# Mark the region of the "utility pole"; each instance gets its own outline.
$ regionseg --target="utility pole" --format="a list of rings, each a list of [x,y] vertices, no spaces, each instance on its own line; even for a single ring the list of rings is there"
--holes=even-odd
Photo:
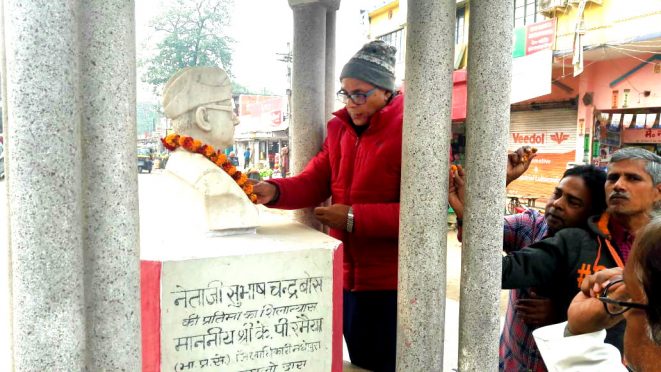
[[[281,57],[277,60],[286,63],[287,72],[288,88],[286,89],[287,101],[287,120],[291,120],[291,105],[292,89],[291,91],[292,83],[292,73],[293,55],[291,46],[291,42],[287,42],[287,53],[275,53]]]

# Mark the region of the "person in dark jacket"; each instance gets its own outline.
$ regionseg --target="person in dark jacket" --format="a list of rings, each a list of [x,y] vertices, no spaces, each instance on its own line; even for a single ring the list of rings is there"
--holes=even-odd
[[[395,48],[377,40],[364,45],[345,65],[340,76],[341,88],[337,93],[337,98],[345,104],[344,108],[336,112],[327,125],[327,135],[322,148],[301,173],[293,177],[272,180],[255,184],[254,189],[259,202],[275,208],[294,209],[316,206],[332,196],[332,206],[315,208],[314,214],[319,221],[330,228],[330,235],[343,241],[344,263],[343,331],[352,364],[377,372],[395,371],[397,295],[398,244],[403,106],[404,97],[395,93]]]
[[[606,207],[604,192],[606,173],[592,165],[580,165],[566,170],[554,191],[549,197],[543,214],[534,209],[527,209],[521,213],[504,216],[503,251],[507,253],[522,249],[533,243],[554,235],[559,230],[570,227],[585,227],[589,216],[602,213]],[[552,300],[543,296],[549,292],[544,288],[523,288],[510,290],[510,297],[500,342],[500,350],[499,371],[520,371],[543,372],[547,370],[534,340],[532,333],[537,327],[554,323],[559,319],[556,307]],[[537,154],[527,145],[508,154],[506,185],[521,177]],[[459,167],[452,175],[449,202],[459,218],[463,215],[463,191],[465,184],[463,169]],[[560,311],[565,313],[566,308]]]
[[[661,259],[661,217],[657,216],[638,233],[629,259],[624,270],[617,268],[603,270],[584,279],[581,290],[575,297],[568,310],[568,322],[549,326],[535,331],[535,338],[539,341],[545,360],[553,370],[563,370],[570,366],[585,371],[658,371],[661,358]],[[603,343],[604,329],[622,321],[626,319],[626,329],[624,339],[624,357],[610,346]],[[623,358],[628,368],[622,364]]]
[[[658,213],[661,200],[661,157],[641,148],[624,148],[614,153],[610,159],[605,187],[607,210],[600,215],[591,217],[588,222],[588,230],[575,228],[563,229],[552,237],[533,244],[529,247],[509,254],[503,258],[502,285],[504,289],[544,286],[552,288],[552,296],[565,310],[581,287],[582,281],[589,275],[608,268],[617,267],[623,268],[628,258],[636,232],[650,222],[653,213]],[[622,323],[608,330],[607,341],[622,350],[624,324]]]

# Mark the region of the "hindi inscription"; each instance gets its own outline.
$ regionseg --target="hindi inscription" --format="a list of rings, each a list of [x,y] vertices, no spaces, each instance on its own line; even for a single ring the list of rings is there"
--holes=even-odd
[[[275,253],[170,262],[164,262],[162,270],[162,339],[162,371],[192,371],[215,370],[244,372],[329,371],[331,363],[332,313],[332,252],[324,248]]]

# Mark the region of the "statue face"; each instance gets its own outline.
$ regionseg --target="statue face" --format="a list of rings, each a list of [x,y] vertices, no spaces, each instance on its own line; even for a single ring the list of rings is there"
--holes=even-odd
[[[235,127],[239,122],[238,118],[231,109],[231,106],[228,111],[228,108],[221,106],[212,105],[207,106],[207,114],[208,122],[211,128],[208,138],[208,144],[217,149],[223,149],[232,145],[234,141],[234,131]]]

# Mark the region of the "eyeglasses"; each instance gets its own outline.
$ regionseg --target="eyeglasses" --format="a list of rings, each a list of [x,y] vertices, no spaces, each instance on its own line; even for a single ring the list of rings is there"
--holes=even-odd
[[[232,106],[231,105],[227,105],[209,104],[204,104],[203,106],[211,109],[215,109],[217,110],[233,112],[234,111]]]
[[[360,105],[364,104],[367,100],[367,98],[377,91],[376,87],[364,93],[362,92],[349,93],[342,89],[336,93],[337,99],[341,102],[345,104],[351,99],[356,105]]]
[[[230,105],[207,104],[206,104],[203,106],[209,109],[213,109],[223,111],[227,111],[231,113],[232,115],[232,119],[234,126],[237,126],[240,122],[238,118],[234,113],[234,108]]]
[[[648,305],[634,302],[631,302],[631,298],[626,291],[620,289],[623,284],[623,279],[619,279],[609,283],[604,289],[598,299],[603,303],[607,313],[614,316],[619,315],[633,308],[640,309],[647,309]]]

